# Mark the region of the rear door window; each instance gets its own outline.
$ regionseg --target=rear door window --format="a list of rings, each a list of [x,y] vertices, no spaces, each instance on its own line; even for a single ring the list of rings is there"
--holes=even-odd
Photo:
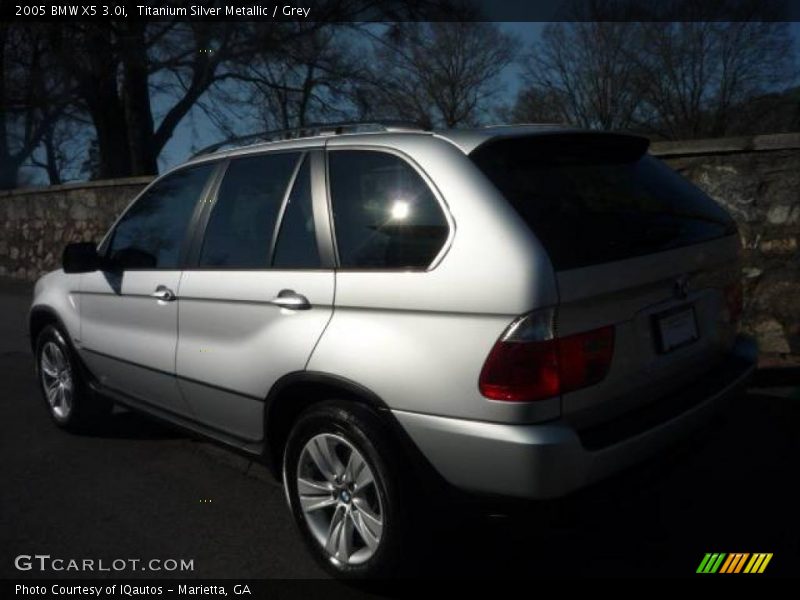
[[[272,240],[280,209],[300,153],[274,153],[233,159],[227,169],[218,191],[216,200],[206,229],[199,262],[200,266],[226,268],[268,268]]]
[[[582,133],[532,136],[497,140],[478,147],[471,155],[473,161],[503,194],[529,226],[547,250],[556,270],[564,270],[614,261],[699,243],[735,233],[735,224],[726,211],[699,189],[656,158],[646,154],[647,141],[633,136]]]
[[[285,208],[275,246],[272,260],[274,268],[285,269],[313,269],[322,267],[317,244],[312,203],[310,173],[310,159],[306,156],[294,183]]]

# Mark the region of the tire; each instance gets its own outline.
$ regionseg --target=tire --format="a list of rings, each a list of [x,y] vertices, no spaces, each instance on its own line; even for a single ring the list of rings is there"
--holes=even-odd
[[[291,512],[309,549],[320,564],[336,577],[350,579],[368,579],[409,574],[414,566],[405,543],[413,534],[415,509],[407,490],[411,490],[407,468],[389,430],[372,410],[359,404],[333,400],[314,405],[298,417],[289,436],[283,456],[283,483]]]
[[[96,397],[88,387],[78,360],[61,329],[53,325],[48,325],[38,335],[36,343],[36,362],[38,383],[49,414],[57,426],[75,432],[87,432],[98,428],[109,416],[113,407],[112,402]]]

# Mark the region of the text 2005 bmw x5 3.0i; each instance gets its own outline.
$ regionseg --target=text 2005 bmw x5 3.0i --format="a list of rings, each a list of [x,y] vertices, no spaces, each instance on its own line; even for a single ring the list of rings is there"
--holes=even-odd
[[[73,243],[64,250],[63,267],[37,282],[29,323],[41,388],[55,424],[68,429],[88,428],[107,415],[113,402],[140,410],[263,457],[282,481],[292,514],[312,552],[337,575],[355,577],[387,573],[413,552],[413,512],[425,480],[471,494],[530,499],[559,497],[654,454],[698,423],[743,384],[754,368],[754,346],[736,333],[741,307],[739,240],[732,218],[706,195],[647,153],[647,141],[639,137],[547,126],[519,126],[435,132],[364,124],[204,154],[154,180],[128,207],[100,243]]]

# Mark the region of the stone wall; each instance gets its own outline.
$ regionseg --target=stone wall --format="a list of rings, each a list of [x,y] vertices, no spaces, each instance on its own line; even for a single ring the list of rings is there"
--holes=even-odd
[[[775,356],[792,354],[800,357],[800,192],[800,137],[800,133],[738,138],[654,143],[651,150],[704,189],[716,200],[728,208],[739,224],[744,247],[745,329],[757,335],[762,351]],[[145,177],[0,192],[0,274],[33,281],[42,273],[57,267],[64,244],[70,241],[99,240],[116,216],[150,179]]]
[[[99,240],[105,233],[116,217],[139,191],[150,181],[149,177],[134,178],[24,189],[0,192],[0,274],[22,279],[35,280],[41,274],[59,266],[64,245],[72,241]]]
[[[661,143],[653,144],[652,151],[697,184],[731,212],[738,224],[743,244],[745,307],[743,328],[757,336],[762,353],[774,355],[800,355],[800,200],[800,133],[777,135]]]

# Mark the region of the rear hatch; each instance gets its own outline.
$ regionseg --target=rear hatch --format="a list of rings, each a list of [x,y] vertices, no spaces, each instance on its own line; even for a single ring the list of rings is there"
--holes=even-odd
[[[739,240],[731,216],[704,193],[647,152],[648,140],[634,136],[581,132],[497,138],[478,147],[470,155],[532,229],[548,253],[556,273],[559,293],[556,328],[558,337],[614,325],[614,354],[607,376],[598,384],[562,395],[563,416],[580,427],[596,425],[643,404],[665,396],[715,367],[734,343],[739,298]]]

